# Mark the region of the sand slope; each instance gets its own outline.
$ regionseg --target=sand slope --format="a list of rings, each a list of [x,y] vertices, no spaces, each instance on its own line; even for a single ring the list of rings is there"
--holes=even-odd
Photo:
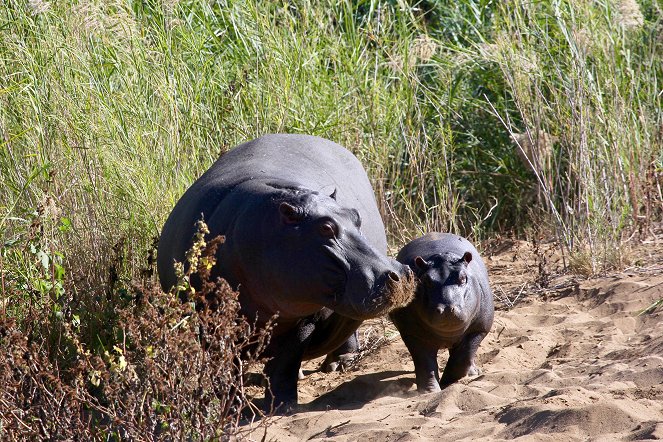
[[[372,341],[379,335],[383,344],[364,357],[350,372],[327,374],[314,372],[320,361],[309,361],[304,366],[307,377],[299,384],[301,411],[278,419],[268,430],[266,440],[285,441],[313,440],[356,441],[465,440],[599,441],[663,439],[663,311],[637,316],[639,312],[663,297],[663,265],[650,253],[644,265],[609,277],[583,280],[568,275],[551,279],[547,290],[536,289],[537,267],[531,249],[526,243],[513,242],[486,258],[499,307],[493,329],[480,348],[478,362],[483,374],[471,379],[467,378],[439,393],[417,395],[414,383],[413,365],[404,345],[387,319],[365,323],[361,330],[365,341]],[[439,353],[441,368],[446,362],[446,350]],[[260,431],[249,438],[260,440],[263,435]]]

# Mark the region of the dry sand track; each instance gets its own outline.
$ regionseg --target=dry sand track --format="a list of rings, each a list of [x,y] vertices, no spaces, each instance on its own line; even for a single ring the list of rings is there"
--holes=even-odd
[[[658,252],[660,243],[641,250],[643,266],[605,277],[583,280],[566,275],[551,279],[547,290],[533,289],[538,267],[531,246],[523,242],[511,242],[494,251],[487,260],[496,297],[501,299],[492,331],[481,346],[478,356],[482,374],[473,378],[467,378],[439,393],[417,395],[414,383],[413,365],[404,345],[388,320],[369,321],[361,329],[364,334],[394,337],[366,356],[350,372],[329,374],[314,372],[320,360],[305,363],[304,370],[308,375],[299,385],[301,409],[293,415],[280,418],[268,430],[266,440],[285,441],[314,440],[346,441],[475,440],[592,441],[663,439],[663,310],[637,316],[639,312],[663,297],[663,254]],[[441,368],[446,363],[446,351],[439,354]],[[552,268],[559,265],[551,257],[547,265]],[[249,437],[260,440],[264,434],[260,432]]]

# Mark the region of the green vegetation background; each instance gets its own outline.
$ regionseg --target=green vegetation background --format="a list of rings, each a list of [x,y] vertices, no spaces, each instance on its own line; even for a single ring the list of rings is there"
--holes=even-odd
[[[360,159],[371,177],[394,251],[426,230],[454,231],[478,241],[497,235],[556,238],[568,264],[591,274],[623,264],[622,244],[631,237],[645,238],[661,219],[663,168],[663,0],[528,1],[504,0],[318,0],[3,0],[0,12],[0,437],[4,440],[68,439],[113,440],[152,440],[166,437],[190,440],[223,440],[240,429],[241,410],[252,406],[242,376],[257,356],[237,366],[242,347],[269,337],[237,319],[237,299],[225,285],[197,295],[195,306],[163,293],[153,284],[154,242],[167,215],[181,194],[218,156],[239,143],[270,132],[307,133],[329,138],[351,149]]]
[[[614,264],[619,243],[634,232],[646,232],[652,219],[660,218],[663,122],[661,111],[662,87],[663,10],[660,1],[511,1],[295,0],[291,1],[211,0],[6,1],[0,9],[0,222],[3,309],[29,293],[37,303],[45,295],[56,298],[71,290],[101,290],[118,278],[135,278],[159,229],[179,196],[219,155],[239,143],[269,132],[309,133],[332,139],[353,151],[368,169],[395,249],[426,230],[456,231],[477,240],[502,232],[521,234],[541,227],[557,237],[566,253],[588,257],[590,272]],[[120,269],[111,263],[120,255]]]

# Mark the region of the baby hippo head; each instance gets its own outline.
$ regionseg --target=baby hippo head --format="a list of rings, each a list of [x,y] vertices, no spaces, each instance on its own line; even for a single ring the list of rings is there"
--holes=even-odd
[[[467,327],[478,305],[478,297],[472,279],[472,269],[469,265],[472,261],[472,253],[468,251],[464,253],[462,257],[453,253],[436,254],[425,259],[418,255],[414,260],[414,267],[419,283],[415,299],[416,306],[420,311],[421,316],[435,329],[444,333],[462,332]]]

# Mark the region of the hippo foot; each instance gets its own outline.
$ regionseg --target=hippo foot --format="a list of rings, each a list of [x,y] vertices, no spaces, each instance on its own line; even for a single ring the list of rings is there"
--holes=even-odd
[[[336,356],[329,354],[325,359],[320,366],[319,371],[326,373],[337,372],[335,371],[343,372],[347,370],[352,364],[355,358],[356,354],[354,353],[347,353],[342,355]]]
[[[473,377],[478,376],[481,374],[481,370],[477,367],[474,365],[473,365],[468,369],[467,376],[469,377]]]
[[[417,386],[417,391],[419,394],[423,394],[434,393],[440,392],[443,387],[441,388],[440,384],[436,381],[434,381],[430,383],[427,383],[421,386]]]
[[[277,403],[277,399],[272,402],[269,398],[262,399],[255,402],[263,414],[267,415],[284,416],[288,416],[293,414],[299,411],[299,406],[296,399],[284,400],[278,401],[278,405],[274,405]]]
[[[300,411],[300,406],[295,402],[283,402],[274,410],[273,414],[277,416],[290,416]]]

